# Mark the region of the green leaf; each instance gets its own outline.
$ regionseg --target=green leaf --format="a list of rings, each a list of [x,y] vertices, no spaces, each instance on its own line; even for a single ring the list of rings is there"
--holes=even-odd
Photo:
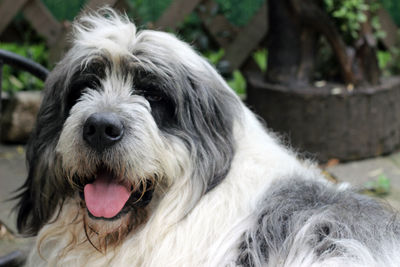
[[[378,184],[378,188],[379,188],[384,192],[388,193],[390,190],[390,181],[386,175],[382,174],[380,175],[379,175],[377,183]]]
[[[391,53],[387,51],[384,51],[380,50],[377,52],[378,64],[379,66],[382,70],[386,68],[391,59]]]
[[[267,66],[267,56],[268,54],[266,49],[262,49],[257,51],[253,54],[253,58],[258,66],[261,70],[262,72],[266,72]]]
[[[39,90],[43,88],[43,82],[37,78],[30,74],[11,67],[6,64],[3,68],[3,76],[2,85],[5,92],[13,93],[22,90]],[[46,48],[44,44],[32,45],[23,45],[12,43],[0,43],[0,48],[20,55],[24,57],[28,58],[42,65],[47,66],[48,58],[48,54]]]
[[[375,195],[378,196],[382,196],[387,195],[390,191],[390,181],[388,177],[384,174],[380,174],[377,179],[377,180],[367,182],[365,185],[366,191],[365,189],[364,193]]]
[[[357,13],[357,18],[358,22],[363,23],[367,21],[367,15],[366,17],[365,13],[359,13],[358,15]]]
[[[223,57],[225,53],[223,48],[222,50],[222,48],[217,51],[209,51],[204,54],[204,56],[208,59],[211,64],[215,66]]]
[[[244,95],[246,91],[246,83],[245,79],[241,73],[240,71],[236,70],[233,73],[233,77],[232,79],[228,81],[228,85],[238,94],[240,95]]]

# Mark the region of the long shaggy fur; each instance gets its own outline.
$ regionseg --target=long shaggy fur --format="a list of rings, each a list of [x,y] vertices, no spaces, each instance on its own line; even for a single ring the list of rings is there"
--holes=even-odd
[[[45,84],[45,96],[27,152],[29,174],[19,196],[18,228],[23,233],[37,236],[36,246],[32,250],[27,261],[27,266],[345,266],[399,266],[400,224],[396,214],[377,202],[346,189],[337,188],[323,180],[318,170],[310,162],[298,160],[295,154],[283,146],[240,101],[214,69],[188,45],[167,33],[147,30],[139,31],[128,19],[107,8],[81,18],[74,22],[73,47],[51,73]],[[118,182],[132,185],[132,197],[125,212],[109,220],[95,218],[89,214],[82,196],[85,184],[92,182],[100,168],[113,174]],[[118,143],[100,153],[89,146],[82,136],[84,122],[92,115],[101,112],[108,112],[118,117],[124,127],[124,136]]]

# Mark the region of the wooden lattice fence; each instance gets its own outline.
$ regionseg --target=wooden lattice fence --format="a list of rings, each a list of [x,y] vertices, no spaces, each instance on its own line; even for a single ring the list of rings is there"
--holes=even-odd
[[[157,21],[151,24],[154,29],[176,29],[179,24],[192,12],[196,12],[199,16],[208,33],[218,44],[225,52],[225,58],[229,63],[230,71],[239,68],[245,64],[252,52],[266,35],[267,31],[267,4],[265,3],[245,26],[241,27],[234,26],[222,14],[214,15],[213,12],[217,4],[212,0],[174,0]],[[50,50],[50,61],[55,62],[64,54],[67,47],[66,37],[69,33],[71,24],[67,21],[61,22],[57,20],[40,0],[2,0],[0,3],[0,36],[20,10],[26,19],[39,34],[44,37]],[[106,5],[110,6],[125,12],[129,9],[129,5],[123,0],[89,0],[81,12],[88,10],[95,10],[100,7]],[[229,32],[229,35],[220,34],[224,32]]]
[[[251,54],[266,36],[268,29],[267,7],[268,0],[264,3],[248,22],[245,26],[238,27],[229,22],[225,16],[221,14],[215,14],[213,12],[218,4],[213,0],[173,0],[169,6],[162,14],[159,19],[150,25],[156,29],[176,29],[180,23],[184,21],[185,17],[194,12],[199,16],[208,33],[225,52],[224,59],[229,63],[228,67],[230,71],[246,67],[253,66]],[[70,22],[66,21],[61,22],[56,19],[42,2],[41,0],[0,0],[0,36],[20,10],[38,33],[46,39],[47,44],[50,49],[50,61],[55,62],[64,54],[67,48],[67,44],[66,37],[70,30]],[[386,33],[383,43],[386,48],[390,48],[395,44],[397,27],[386,10],[381,9],[378,14],[382,28]],[[128,13],[130,6],[125,0],[89,0],[84,7],[81,12],[88,10],[95,10],[100,7],[106,5],[113,7],[121,11]]]

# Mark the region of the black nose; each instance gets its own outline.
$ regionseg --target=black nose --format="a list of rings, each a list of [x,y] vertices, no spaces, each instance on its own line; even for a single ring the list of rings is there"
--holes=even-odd
[[[116,114],[112,113],[94,113],[87,119],[83,127],[83,138],[91,147],[99,152],[101,152],[108,147],[109,147],[121,140],[124,133],[124,129],[123,125],[121,121]]]

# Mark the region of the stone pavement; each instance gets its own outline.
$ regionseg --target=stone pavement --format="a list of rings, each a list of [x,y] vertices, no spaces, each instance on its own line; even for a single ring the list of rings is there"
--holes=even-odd
[[[400,210],[400,153],[396,153],[388,156],[347,163],[339,164],[325,168],[338,182],[348,182],[354,186],[361,188],[365,186],[368,182],[375,181],[382,177],[390,182],[389,194],[384,198],[397,209]],[[16,203],[15,201],[5,201],[12,196],[12,192],[22,185],[26,177],[25,150],[23,146],[11,145],[4,145],[0,144],[0,220],[13,231],[15,231],[15,213],[12,213],[13,207]],[[0,257],[18,248],[23,249],[31,245],[32,240],[26,240],[2,235],[0,226]]]
[[[23,146],[7,146],[0,144],[0,222],[4,223],[11,231],[15,232],[16,230],[15,222],[16,218],[16,214],[12,211],[16,202],[15,200],[9,201],[7,200],[13,196],[13,192],[22,185],[26,177],[25,151]],[[31,244],[32,240],[30,239],[17,238],[11,235],[4,233],[5,228],[0,225],[0,257],[16,250],[27,251]]]
[[[400,152],[398,152],[387,156],[340,164],[331,167],[327,167],[326,171],[335,177],[340,182],[348,182],[354,187],[362,189],[371,182],[375,182],[382,178],[389,181],[390,185],[389,190],[387,195],[382,197],[391,204],[395,208],[400,211]]]

